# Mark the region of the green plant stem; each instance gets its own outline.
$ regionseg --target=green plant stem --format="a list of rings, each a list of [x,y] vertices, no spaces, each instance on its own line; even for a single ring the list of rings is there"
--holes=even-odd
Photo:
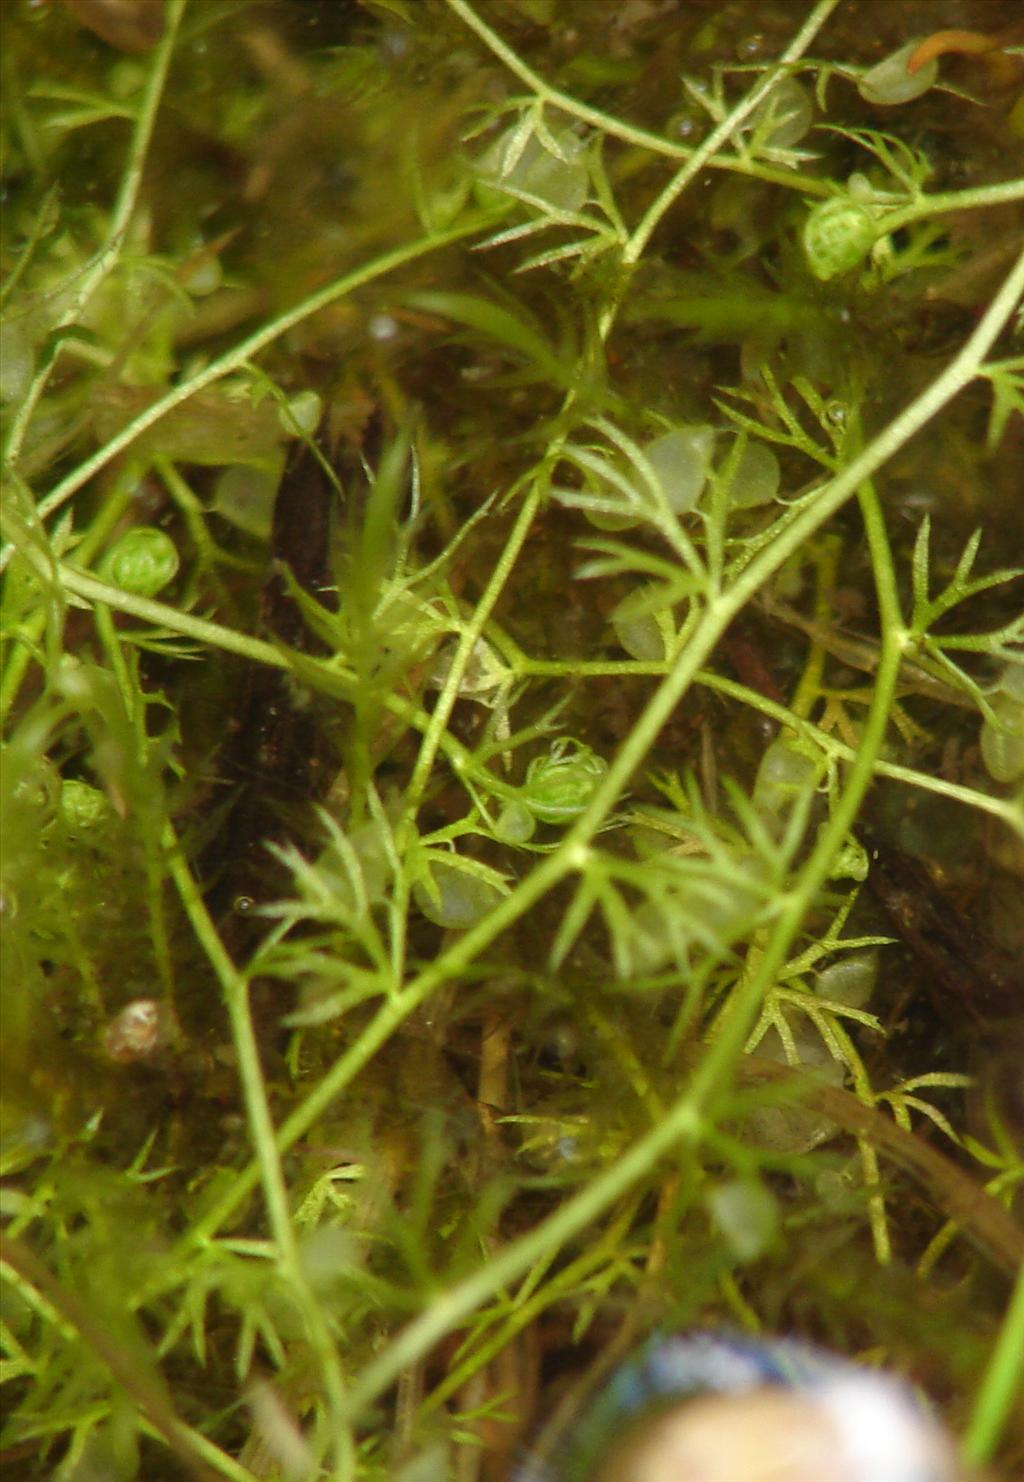
[[[688,161],[694,151],[652,132],[634,127],[551,86],[523,61],[473,9],[465,0],[446,0],[447,4],[497,58],[543,102],[624,143],[676,160]],[[737,156],[720,155],[706,162],[712,167],[753,177],[811,194],[826,197],[832,193],[827,183],[786,170],[760,164]]]
[[[819,748],[835,757],[847,760],[853,756],[853,749],[800,714],[796,707],[784,705],[740,683],[714,671],[702,669],[694,677],[694,683],[725,695],[812,739]],[[550,661],[525,656],[510,661],[518,676],[575,678],[662,677],[669,671],[669,662],[636,660]],[[993,796],[879,759],[876,772],[937,793],[1000,817],[1018,831],[1024,823],[1024,815],[1013,799]],[[942,698],[947,703],[974,709],[958,691],[944,684]],[[874,675],[877,665],[877,646],[871,648],[870,674]],[[914,654],[914,668],[916,672],[919,655]],[[859,665],[867,667],[863,656]],[[932,678],[927,673],[924,683]]]
[[[97,606],[120,612],[158,628],[163,628],[200,643],[285,672],[293,672],[293,664],[287,651],[219,623],[184,612],[156,600],[129,593],[65,563],[58,563],[54,574],[38,552],[27,556],[29,562],[50,579],[55,575],[63,589]],[[340,687],[349,691],[357,679],[352,671],[302,655],[302,670],[297,677],[308,686],[317,683],[325,694],[336,695]],[[398,695],[389,695],[383,703],[396,717],[426,734],[431,725],[431,715]],[[467,770],[471,761],[470,751],[449,733],[442,732],[438,743],[458,773]]]
[[[168,628],[186,638],[273,668],[288,670],[290,666],[287,654],[270,643],[239,632],[221,624],[180,611],[156,600],[129,593],[66,563],[58,563],[56,573],[60,583],[67,591],[92,603],[103,605],[154,626]]]
[[[475,605],[472,617],[462,630],[446,677],[421,745],[409,784],[404,794],[403,805],[406,814],[411,820],[419,807],[430,776],[472,653],[511,573],[528,536],[540,505],[541,495],[539,486],[535,484],[521,504],[516,520],[484,591]]]
[[[669,1109],[666,1122],[655,1128],[543,1222],[493,1258],[489,1264],[440,1296],[422,1316],[414,1320],[352,1386],[349,1399],[354,1415],[374,1402],[394,1381],[398,1373],[466,1321],[478,1307],[557,1247],[583,1231],[680,1141],[698,1139],[702,1122],[688,1092]],[[816,1084],[812,1077],[781,1064],[750,1055],[738,1063],[738,1073],[744,1084],[779,1083],[799,1089],[803,1103],[842,1125],[851,1134],[867,1138],[918,1179],[962,1227],[971,1228],[973,1215],[979,1215],[974,1233],[987,1253],[1004,1270],[1020,1259],[1022,1231],[998,1202],[988,1196],[979,1199],[979,1188],[946,1157],[849,1092],[833,1086]],[[1000,1400],[1015,1381],[1021,1323],[1013,1316],[1014,1339],[1005,1339],[1009,1353],[997,1366],[1003,1383]],[[1003,1337],[1012,1325],[1008,1316]]]
[[[732,620],[764,581],[852,496],[855,490],[969,382],[1014,308],[1024,286],[1024,252],[959,354],[922,393],[844,470],[822,488],[819,500],[801,512],[782,538],[764,549],[745,569],[735,587],[710,606],[690,646],[678,658],[615,759],[590,804],[557,851],[546,857],[498,906],[429,965],[397,997],[383,1004],[357,1039],[278,1129],[278,1146],[283,1152],[308,1132],[388,1038],[441,984],[457,976],[555,884],[585,864],[587,844],[613,807],[652,743]],[[207,1239],[250,1194],[258,1180],[257,1168],[250,1163],[183,1239],[185,1246]],[[841,814],[842,830],[833,829],[819,841],[814,860],[815,874],[822,868],[822,859],[841,844],[854,812],[848,805]],[[695,1123],[689,1101],[677,1110],[665,1147]],[[858,785],[874,762],[866,750],[852,760]],[[639,1166],[645,1172],[661,1154],[663,1143],[654,1141]],[[890,640],[885,662],[898,670],[899,651]],[[620,1184],[598,1181],[594,1188],[619,1194]],[[589,1202],[580,1205],[585,1221],[591,1218]],[[632,1158],[615,1166],[633,1170]],[[759,983],[751,1001],[763,990]]]
[[[350,1482],[355,1476],[355,1450],[351,1432],[345,1418],[345,1387],[340,1360],[323,1313],[302,1268],[273,1121],[270,1111],[250,1009],[247,980],[236,970],[209,915],[169,822],[164,839],[169,869],[194,932],[219,981],[230,1020],[251,1139],[256,1151],[263,1192],[280,1266],[305,1321],[326,1400],[335,1455],[335,1482]]]
[[[681,1143],[698,1139],[702,1125],[688,1094],[670,1108],[664,1121],[636,1142],[585,1187],[534,1228],[491,1258],[482,1268],[435,1298],[423,1315],[413,1320],[375,1361],[365,1369],[350,1391],[349,1400],[354,1417],[389,1387],[400,1372],[466,1321],[479,1306],[596,1221],[610,1206],[661,1159]]]
[[[1024,839],[1024,807],[1012,797],[998,797],[877,758],[874,767],[875,774],[905,783],[919,790],[929,791],[999,819]],[[783,706],[734,681],[710,671],[702,670],[695,677],[695,683],[736,699],[806,737],[826,754],[838,760],[851,761],[855,755],[855,749]]]
[[[977,373],[987,352],[1014,309],[1024,288],[1024,255],[1023,251],[978,325],[955,358],[928,387],[874,439],[856,458],[820,489],[817,498],[805,507],[781,534],[752,559],[729,589],[710,602],[699,626],[628,737],[586,810],[566,839],[561,852],[568,854],[583,845],[600,826],[661,729],[726,629],[764,583],[900,448],[935,416]],[[880,668],[887,652],[883,646]]]
[[[0,681],[0,721],[5,720],[20,690],[35,648],[46,629],[47,613],[45,607],[26,618],[23,624],[11,632],[7,640],[13,647],[6,661]],[[106,542],[107,537],[120,521],[132,499],[136,480],[129,470],[122,470],[105,496],[100,509],[74,550],[76,561],[87,565]],[[27,497],[31,497],[26,486],[22,486]]]
[[[35,216],[29,235],[19,253],[16,263],[0,286],[0,310],[2,310],[30,263],[40,242],[52,227],[51,213],[53,213],[59,199],[59,189],[55,184],[50,186],[45,193]]]
[[[83,311],[95,292],[117,264],[131,219],[136,207],[156,115],[162,98],[168,70],[180,22],[187,0],[170,0],[166,10],[163,36],[154,50],[148,79],[140,101],[138,114],[119,193],[112,212],[105,242],[84,272],[53,329],[39,367],[12,422],[3,453],[4,466],[12,467],[16,464],[33,415],[60,349],[60,330],[80,322]]]
[[[47,519],[134,440],[166,414],[213,383],[242,368],[254,356],[305,319],[369,283],[405,265],[475,233],[492,221],[492,216],[482,213],[462,219],[458,226],[398,247],[338,278],[266,324],[145,409],[98,450],[63,479],[38,503],[39,518]],[[11,552],[9,545],[0,555],[0,570],[7,565]]]
[[[715,1098],[728,1084],[730,1070],[739,1057],[766,993],[776,976],[814,898],[826,880],[834,860],[854,822],[863,796],[870,784],[876,758],[881,747],[895,693],[901,654],[909,638],[899,607],[891,555],[878,502],[866,477],[859,493],[880,608],[882,646],[873,695],[858,748],[841,791],[796,882],[779,904],[778,919],[758,957],[748,956],[746,971],[714,1023],[710,1048],[696,1068],[687,1095],[696,1111],[713,1107]],[[875,1235],[880,1254],[885,1248],[875,1223]]]
[[[622,260],[625,267],[633,267],[642,255],[659,221],[699,172],[713,159],[742,123],[771,92],[786,74],[785,68],[802,56],[838,4],[838,0],[818,0],[804,24],[768,74],[755,84],[702,143],[657,196],[630,237],[623,251]],[[602,332],[605,336],[609,327],[602,319]]]
[[[982,1466],[991,1459],[1015,1402],[1024,1388],[1024,1262],[1022,1262],[999,1336],[989,1360],[960,1449],[965,1463],[970,1466]]]
[[[403,858],[416,828],[416,816],[443,741],[448,735],[448,723],[474,649],[512,571],[531,528],[540,504],[540,489],[535,484],[520,507],[514,526],[469,622],[461,632],[446,678],[422,739],[414,768],[403,798],[403,815],[396,833],[396,850]],[[405,932],[411,883],[402,875],[397,883],[391,916],[393,931],[392,955],[396,978],[400,980],[404,962]],[[457,757],[454,762],[456,772],[463,771],[463,759]]]
[[[879,219],[879,229],[884,234],[895,232],[915,221],[955,211],[986,208],[1024,200],[1024,178],[991,185],[950,192],[924,195],[917,201],[883,216]]]
[[[291,668],[287,656],[272,645],[207,619],[198,618],[151,599],[134,596],[62,563],[58,567],[58,577],[69,592],[205,644],[287,672]],[[995,816],[1024,837],[1024,806],[1014,798],[992,796],[878,758],[875,773],[938,794]],[[811,723],[793,716],[791,710],[716,672],[700,668],[693,676],[694,683],[716,690],[754,708],[783,725],[794,726],[833,757],[851,761],[854,749]],[[565,676],[569,670],[577,677],[649,676],[660,679],[666,675],[666,663],[625,660],[574,661],[569,667],[563,662],[524,658],[515,665],[522,676]],[[396,699],[391,707],[396,714],[424,731],[429,722],[425,713]],[[468,763],[469,753],[450,735],[444,736],[442,745],[457,767]],[[327,689],[341,677],[338,671],[310,660],[307,678],[319,669]]]
[[[842,801],[847,799],[868,740],[869,774],[862,778],[853,812],[845,811],[846,832],[852,828],[860,802],[867,789],[884,740],[884,733],[895,698],[902,653],[912,640],[905,623],[899,601],[896,575],[882,510],[871,481],[867,480],[858,493],[875,584],[881,634],[881,652],[867,721],[851,769]],[[891,1262],[891,1244],[880,1182],[876,1150],[868,1137],[859,1133],[858,1142],[865,1186],[868,1190],[868,1209],[877,1260],[881,1266]],[[858,1055],[851,1062],[855,1087],[865,1100],[869,1090],[866,1072]],[[851,429],[860,440],[859,417]]]
[[[409,1362],[426,1352],[508,1282],[523,1274],[545,1250],[561,1245],[587,1227],[636,1180],[644,1177],[675,1144],[698,1141],[705,1115],[729,1085],[729,1070],[738,1060],[763,998],[848,832],[870,781],[893,699],[906,633],[896,600],[888,545],[876,500],[868,489],[862,503],[885,626],[874,697],[865,723],[863,740],[835,806],[796,882],[783,900],[770,939],[719,1015],[715,1035],[685,1090],[662,1122],[546,1221],[501,1253],[409,1325],[360,1379],[349,1396],[355,1412],[378,1395]],[[521,895],[538,898],[537,880],[556,879],[585,864],[585,847],[724,628],[754,592],[746,591],[738,601],[735,587],[711,606],[698,634],[654,696],[610,768],[593,801],[561,847],[451,952],[461,966],[493,939],[495,919],[511,915]],[[736,587],[765,580],[813,530],[823,523],[878,466],[961,388],[968,364],[972,376],[1012,309],[1024,283],[1024,254],[960,355],[904,413],[822,491],[820,503],[830,506],[825,516],[817,505],[802,513],[781,538],[751,562]],[[432,989],[437,963],[420,976]]]
[[[616,1212],[616,1217],[603,1229],[596,1232],[593,1242],[572,1261],[561,1267],[545,1282],[541,1280],[555,1258],[555,1247],[549,1257],[538,1262],[518,1291],[510,1310],[501,1314],[501,1326],[481,1341],[475,1334],[468,1355],[458,1354],[448,1374],[432,1391],[423,1403],[422,1414],[428,1414],[436,1410],[473,1375],[499,1354],[516,1335],[524,1330],[555,1302],[572,1298],[594,1273],[598,1273],[616,1258],[629,1234],[637,1215],[639,1199]]]
[[[265,1479],[256,1474],[243,1464],[223,1451],[199,1431],[181,1421],[180,1431],[193,1447],[197,1457],[206,1462],[216,1473],[232,1482],[265,1482]],[[153,1426],[144,1424],[144,1428],[155,1435],[159,1434]]]
[[[147,788],[147,796],[137,802],[143,836],[150,940],[163,991],[173,1003],[175,995],[173,963],[167,927],[163,893],[165,880],[159,837],[159,818],[163,801],[161,788],[155,788],[156,796]],[[126,659],[109,607],[98,603],[93,612],[97,630],[117,684],[126,719],[134,739],[135,765],[140,775],[147,771],[149,744],[146,728],[146,705],[139,681],[138,666]]]

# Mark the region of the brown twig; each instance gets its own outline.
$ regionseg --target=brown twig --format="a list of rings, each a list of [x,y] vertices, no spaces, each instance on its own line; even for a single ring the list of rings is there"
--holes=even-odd
[[[880,1154],[899,1165],[917,1181],[931,1199],[1002,1271],[1014,1277],[1024,1263],[1024,1231],[1011,1214],[952,1160],[850,1092],[817,1081],[806,1072],[756,1056],[745,1056],[736,1068],[739,1081],[746,1085],[771,1083],[796,1089],[803,1104],[838,1124],[846,1132],[867,1138]]]

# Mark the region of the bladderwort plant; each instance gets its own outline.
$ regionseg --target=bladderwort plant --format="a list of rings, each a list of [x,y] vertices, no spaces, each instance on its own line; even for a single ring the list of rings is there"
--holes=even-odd
[[[490,1481],[557,1474],[561,1440],[598,1382],[639,1335],[696,1321],[794,1333],[904,1369],[946,1408],[968,1464],[1011,1477],[1023,1459],[1012,1421],[1024,1355],[1019,997],[1024,637],[1019,473],[1024,395],[1020,49],[1002,37],[929,45],[926,3],[871,9],[836,0],[757,13],[748,1],[610,8],[585,0],[367,0],[366,6],[166,0],[160,37],[100,18],[101,6],[11,6],[4,111],[3,929],[4,933],[3,1454],[12,1477]]]

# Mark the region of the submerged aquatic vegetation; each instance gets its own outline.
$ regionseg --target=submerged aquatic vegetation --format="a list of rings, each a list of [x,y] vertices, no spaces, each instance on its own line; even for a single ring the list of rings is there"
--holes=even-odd
[[[16,9],[4,119],[4,860],[5,1454],[28,1476],[503,1479],[524,1452],[547,1456],[605,1371],[646,1332],[694,1322],[790,1332],[893,1364],[934,1394],[974,1463],[1011,1477],[1023,1458],[1009,1418],[1022,1361],[1020,1186],[1019,980],[1024,804],[1020,782],[1022,302],[1020,73],[1012,40],[926,47],[926,5],[892,4],[869,37],[847,0],[754,11],[748,0],[604,7],[587,0],[368,0],[364,8],[294,0],[168,0],[144,47],[93,24],[83,4]],[[963,34],[991,35],[988,7],[963,0]]]

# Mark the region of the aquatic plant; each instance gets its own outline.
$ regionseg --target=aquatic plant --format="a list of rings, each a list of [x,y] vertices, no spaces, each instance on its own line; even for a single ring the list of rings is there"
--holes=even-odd
[[[1024,823],[1020,768],[1022,387],[1021,80],[1012,43],[927,42],[927,5],[892,5],[872,36],[842,0],[753,14],[748,0],[681,7],[369,0],[366,6],[166,0],[160,32],[79,1],[16,11],[5,94],[3,671],[4,1219],[5,1456],[27,1476],[501,1480],[528,1449],[542,1464],[611,1366],[646,1333],[700,1322],[791,1333],[898,1367],[944,1404],[967,1461],[1012,1474],[1023,1458],[1009,1421],[1024,1354],[1020,1052],[1014,1050]]]

